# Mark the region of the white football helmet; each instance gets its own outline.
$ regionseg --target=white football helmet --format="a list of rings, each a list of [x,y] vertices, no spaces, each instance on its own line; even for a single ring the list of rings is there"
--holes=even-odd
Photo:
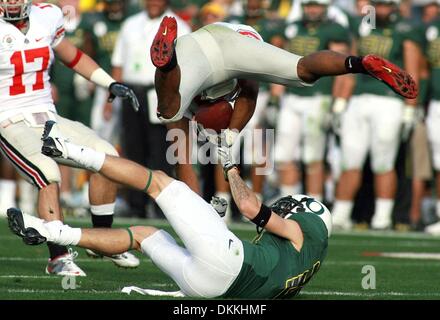
[[[28,18],[32,5],[32,0],[0,0],[0,18],[6,21],[18,21]]]
[[[271,210],[279,215],[284,218],[288,218],[291,214],[300,213],[305,213],[316,214],[324,223],[327,229],[328,233],[328,237],[330,237],[332,229],[332,217],[330,212],[324,204],[310,196],[299,194],[291,196],[288,196],[278,199],[275,203],[270,206]]]

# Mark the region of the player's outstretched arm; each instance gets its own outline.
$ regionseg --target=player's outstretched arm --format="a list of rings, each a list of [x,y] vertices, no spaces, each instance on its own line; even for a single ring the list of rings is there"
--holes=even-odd
[[[97,85],[108,89],[110,93],[109,100],[113,100],[115,96],[129,99],[133,107],[136,111],[139,109],[139,103],[134,93],[131,89],[115,80],[96,63],[91,57],[84,53],[76,47],[68,40],[64,38],[54,49],[55,52],[64,64],[85,78]]]
[[[263,228],[272,233],[291,241],[298,251],[302,247],[303,241],[303,235],[300,227],[295,221],[282,218],[273,212],[259,200],[253,191],[245,183],[240,176],[239,171],[233,163],[230,153],[230,148],[224,147],[218,147],[218,152],[219,158],[224,169],[225,175],[228,179],[232,195],[237,206],[241,213],[250,220],[257,225],[257,228]]]

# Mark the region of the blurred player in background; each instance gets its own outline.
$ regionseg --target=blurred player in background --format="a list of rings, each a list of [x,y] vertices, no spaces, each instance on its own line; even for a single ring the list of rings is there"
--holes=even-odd
[[[86,45],[91,51],[87,53],[107,72],[112,73],[111,59],[122,24],[127,16],[128,8],[127,2],[122,0],[102,0],[103,6],[102,11],[85,16],[85,26],[84,41]],[[106,140],[111,142],[115,145],[119,144],[119,139],[120,133],[119,129],[120,123],[120,101],[116,100],[113,104],[113,108],[105,109],[107,105],[107,91],[103,88],[97,87],[94,94],[94,100],[91,115],[91,128]]]
[[[59,200],[59,183],[61,179],[58,163],[52,159],[41,154],[41,135],[46,121],[50,119],[57,120],[62,131],[73,141],[82,142],[93,148],[117,156],[116,150],[108,143],[97,136],[93,131],[82,124],[64,118],[57,114],[53,101],[48,71],[54,61],[55,55],[68,66],[97,85],[108,88],[112,98],[116,96],[128,98],[133,102],[133,107],[138,108],[138,103],[132,91],[122,84],[118,83],[104,71],[89,57],[64,37],[65,33],[63,12],[55,5],[42,3],[34,6],[30,0],[8,0],[0,2],[0,69],[4,71],[0,75],[0,144],[2,152],[22,176],[38,188],[38,216],[48,220],[63,220]],[[114,203],[116,194],[116,185],[100,175],[93,174],[90,179],[90,197],[92,219],[94,227],[111,227],[113,220]],[[75,255],[68,251],[66,247],[48,243],[50,258],[46,270],[48,274],[79,276],[86,275],[73,261]],[[111,258],[114,262],[122,266],[133,267],[138,265],[139,261],[131,254],[122,254]]]
[[[200,9],[199,16],[200,26],[204,26],[212,23],[219,22],[224,20],[226,16],[226,11],[222,5],[214,1],[209,1]]]
[[[335,227],[346,229],[351,227],[350,217],[353,206],[353,200],[361,184],[361,170],[367,154],[371,151],[372,169],[375,175],[375,210],[370,226],[375,229],[387,229],[392,227],[392,213],[397,185],[396,174],[394,168],[397,152],[401,140],[406,141],[409,137],[414,123],[417,100],[411,98],[404,101],[397,97],[384,85],[360,74],[357,78],[355,90],[349,104],[342,104],[338,111],[340,113],[344,112],[342,119],[341,135],[343,172],[337,187],[335,205],[333,209],[333,220]],[[376,27],[361,17],[356,30],[357,53],[361,55],[375,54],[395,62],[418,79],[420,50],[417,44],[420,40],[417,34],[409,24],[401,20],[397,12],[399,0],[378,0],[373,2],[376,12]]]
[[[293,87],[287,88],[286,92],[281,101],[281,107],[276,128],[276,136],[275,159],[279,170],[280,190],[282,195],[301,193],[301,174],[299,166],[302,161],[306,167],[306,179],[305,184],[308,194],[321,201],[323,197],[324,175],[324,165],[323,161],[326,144],[326,130],[330,108],[332,92],[337,97],[340,93],[342,77],[322,78],[311,88],[297,88]],[[303,16],[301,20],[288,24],[283,32],[286,42],[286,49],[301,56],[305,56],[317,51],[326,49],[346,54],[349,52],[350,36],[348,29],[330,20],[327,11],[331,0],[302,0]]]
[[[128,84],[136,94],[142,106],[141,110],[137,112],[127,106],[127,102],[123,102],[123,106],[121,114],[121,145],[124,156],[142,165],[166,172],[167,174],[172,175],[172,166],[166,161],[166,151],[168,146],[166,140],[166,128],[157,118],[156,114],[157,104],[157,99],[154,87],[154,75],[155,69],[149,57],[149,50],[162,19],[166,15],[176,16],[174,12],[170,9],[168,0],[146,0],[142,11],[125,20],[118,36],[112,57],[113,77],[117,80]],[[147,211],[151,218],[160,215],[160,210],[145,194],[134,190],[127,190],[127,202],[132,215],[140,217],[146,217]],[[189,27],[182,19],[177,18],[179,26],[179,36],[191,32]]]
[[[435,3],[431,3],[429,8],[433,21],[426,26],[424,36],[424,51],[428,61],[430,72],[430,79],[429,86],[430,100],[426,122],[428,130],[428,135],[431,146],[434,170],[436,171],[436,195],[437,199],[436,206],[436,215],[440,220],[440,88],[439,84],[440,78],[440,8],[440,1],[437,0]],[[431,234],[440,235],[440,222],[427,226],[425,231]],[[434,15],[435,11],[438,14]]]

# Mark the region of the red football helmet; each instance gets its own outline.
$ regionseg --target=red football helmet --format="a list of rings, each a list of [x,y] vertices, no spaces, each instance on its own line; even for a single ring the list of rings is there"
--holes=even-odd
[[[0,18],[6,21],[19,21],[24,19],[28,17],[31,9],[32,4],[32,0],[0,0]]]

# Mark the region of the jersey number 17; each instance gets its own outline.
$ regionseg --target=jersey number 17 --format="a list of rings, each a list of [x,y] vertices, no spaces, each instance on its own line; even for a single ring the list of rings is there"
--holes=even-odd
[[[11,64],[14,65],[15,73],[13,77],[13,83],[9,90],[10,95],[13,96],[25,93],[27,88],[23,84],[23,75],[26,67],[25,63],[29,64],[35,62],[36,59],[42,59],[41,69],[36,72],[36,82],[33,84],[32,89],[34,91],[44,89],[44,73],[47,69],[49,65],[50,55],[49,47],[44,47],[40,48],[32,49],[22,51],[18,51],[14,52],[10,59]]]

